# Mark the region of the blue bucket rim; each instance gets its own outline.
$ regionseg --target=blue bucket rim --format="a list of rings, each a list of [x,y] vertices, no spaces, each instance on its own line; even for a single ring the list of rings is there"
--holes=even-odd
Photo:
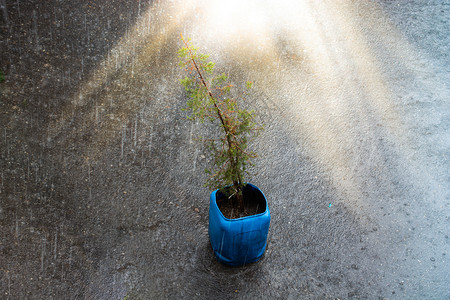
[[[261,216],[269,213],[268,202],[266,197],[262,191],[255,185],[246,182],[245,184],[257,189],[263,196],[264,200],[266,204],[266,207],[264,212],[257,214],[243,217],[232,219],[227,218],[223,215],[221,211],[218,207],[216,200],[216,193],[220,190],[218,189],[214,190],[211,194],[214,195],[213,200],[214,198],[215,207],[216,207],[218,211],[220,216],[225,220],[232,222],[245,220]]]

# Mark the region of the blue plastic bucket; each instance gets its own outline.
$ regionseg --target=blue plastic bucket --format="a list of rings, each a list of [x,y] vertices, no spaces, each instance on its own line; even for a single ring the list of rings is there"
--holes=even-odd
[[[209,221],[209,234],[212,247],[216,256],[219,261],[232,266],[237,266],[255,262],[259,260],[265,252],[270,221],[270,214],[266,198],[260,189],[254,185],[247,183],[244,189],[244,195],[248,192],[255,194],[265,200],[265,211],[261,213],[236,219],[229,219],[224,217],[217,204],[217,200],[222,194],[217,190],[212,192],[210,198]]]

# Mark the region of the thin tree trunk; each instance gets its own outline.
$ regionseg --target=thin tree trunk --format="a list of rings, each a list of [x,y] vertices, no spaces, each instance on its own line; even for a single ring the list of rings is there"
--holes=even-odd
[[[236,181],[233,181],[235,192],[233,196],[237,203],[237,207],[240,212],[244,211],[243,199],[242,182],[240,175],[238,171],[238,162],[234,160],[231,150],[233,145],[232,138],[233,135],[230,131],[229,127],[226,123],[221,111],[217,104],[216,100],[205,81],[203,76],[195,61],[194,57],[190,48],[186,41],[184,39],[182,35],[181,36],[182,40],[189,51],[192,63],[195,68],[200,80],[207,91],[209,96],[212,100],[217,112],[220,121],[224,130],[227,139],[228,153],[231,166],[237,176],[238,177]]]

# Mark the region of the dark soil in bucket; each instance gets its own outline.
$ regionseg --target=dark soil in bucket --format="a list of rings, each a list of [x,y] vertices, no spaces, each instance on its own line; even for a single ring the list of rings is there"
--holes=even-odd
[[[259,214],[264,212],[266,208],[266,202],[262,193],[258,190],[248,185],[243,188],[244,207],[242,212],[237,210],[236,203],[237,201],[232,197],[230,198],[226,197],[224,193],[220,191],[217,194],[216,202],[220,210],[224,216],[229,219],[235,219],[249,216]]]

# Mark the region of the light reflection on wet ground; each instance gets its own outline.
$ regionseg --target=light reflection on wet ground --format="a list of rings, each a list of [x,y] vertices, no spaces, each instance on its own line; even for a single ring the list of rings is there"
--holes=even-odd
[[[19,1],[3,6],[1,67],[8,79],[1,84],[1,128],[0,242],[1,290],[6,299],[48,298],[124,299],[185,298],[448,298],[448,185],[448,110],[449,84],[447,6],[442,2],[374,3],[294,1],[268,2],[173,1],[88,3]],[[267,130],[253,146],[260,153],[252,180],[267,195],[272,215],[268,249],[261,262],[240,268],[228,268],[215,261],[207,238],[208,191],[202,187],[207,159],[194,138],[211,130],[185,121],[183,92],[176,79],[181,75],[175,64],[180,31],[190,37],[238,82],[250,79],[255,81],[254,93],[246,99],[246,105],[256,109]]]

